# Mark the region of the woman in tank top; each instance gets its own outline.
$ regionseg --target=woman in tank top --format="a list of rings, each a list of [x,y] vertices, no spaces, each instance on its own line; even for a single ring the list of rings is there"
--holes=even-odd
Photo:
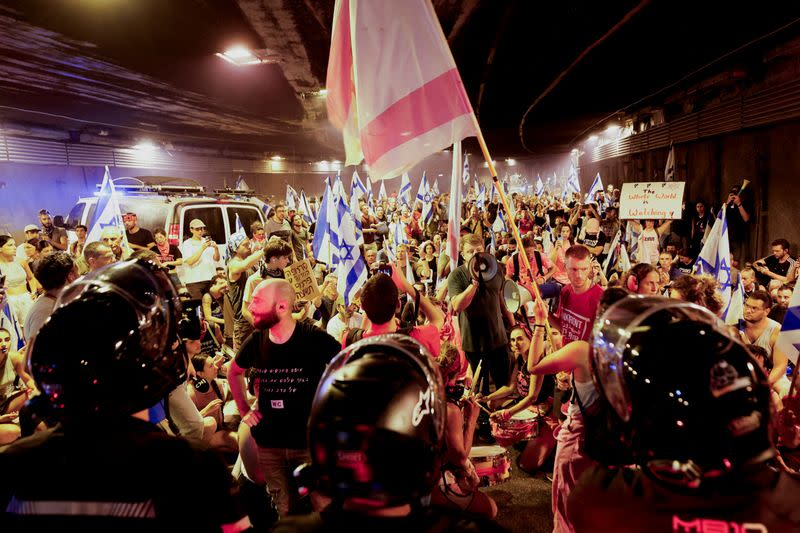
[[[23,324],[32,305],[36,294],[40,287],[26,262],[16,258],[16,243],[12,237],[4,235],[0,237],[0,277],[5,277],[6,296],[15,319],[19,324]]]

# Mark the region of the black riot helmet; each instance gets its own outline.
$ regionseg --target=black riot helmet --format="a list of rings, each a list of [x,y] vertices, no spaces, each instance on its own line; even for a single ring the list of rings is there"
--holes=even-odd
[[[131,414],[153,406],[185,378],[186,362],[178,338],[178,323],[181,317],[181,305],[175,289],[166,272],[152,263],[140,260],[115,263],[85,275],[63,289],[55,305],[51,316],[41,329],[33,342],[30,362],[32,374],[43,395],[47,397],[56,416],[62,420],[79,420],[91,416],[115,416]]]
[[[301,485],[313,488],[339,501],[351,499],[376,508],[395,506],[411,502],[427,493],[438,478],[446,413],[444,386],[432,358],[421,344],[407,336],[394,334],[369,337],[351,345],[333,359],[321,380],[314,399],[309,422],[309,448],[312,464],[297,470]]]
[[[593,375],[606,407],[600,409],[608,438],[587,450],[593,458],[608,465],[638,464],[650,475],[664,482],[691,488],[724,476],[746,465],[762,462],[772,456],[773,449],[769,434],[770,390],[763,372],[742,343],[730,336],[716,317],[698,305],[657,297],[629,297],[614,304],[596,321],[592,343]],[[587,428],[598,421],[587,421]]]

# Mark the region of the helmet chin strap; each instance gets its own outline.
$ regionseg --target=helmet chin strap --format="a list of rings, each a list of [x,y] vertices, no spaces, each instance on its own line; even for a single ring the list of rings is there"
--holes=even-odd
[[[654,460],[647,463],[646,467],[650,474],[658,480],[668,484],[692,488],[698,488],[704,476],[711,473],[704,473],[700,467],[692,461],[682,462],[675,460]]]

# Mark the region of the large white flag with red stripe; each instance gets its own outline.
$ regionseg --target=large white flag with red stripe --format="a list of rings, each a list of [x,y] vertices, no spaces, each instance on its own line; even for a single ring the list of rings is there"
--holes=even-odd
[[[408,171],[424,158],[468,136],[477,136],[477,122],[453,58],[430,0],[377,1],[373,0],[336,0],[326,86],[328,115],[332,123],[343,131],[347,165],[355,165],[366,159],[372,178],[384,179],[396,176]]]

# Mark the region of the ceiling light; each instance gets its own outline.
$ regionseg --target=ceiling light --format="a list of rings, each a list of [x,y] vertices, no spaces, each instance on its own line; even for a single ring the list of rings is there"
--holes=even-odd
[[[324,89],[320,89],[317,94],[320,96],[326,96],[328,92],[327,89],[323,88]]]
[[[276,155],[271,157],[271,160],[276,161],[281,161],[283,159],[280,155]]]
[[[243,66],[264,63],[277,63],[277,57],[270,57],[267,50],[250,50],[243,46],[235,46],[221,53],[215,54],[219,57],[232,64],[239,66]]]
[[[509,159],[506,159],[506,164],[510,166],[515,166],[516,164],[516,160],[511,158],[507,158]]]
[[[144,152],[150,152],[155,151],[157,147],[152,141],[148,140],[143,140],[135,144],[134,149]]]
[[[592,143],[597,141],[598,137],[597,135],[592,135],[588,138],[588,142]]]
[[[620,127],[618,126],[620,125],[612,124],[608,126],[606,130],[606,134],[611,135],[616,135],[619,131]]]

